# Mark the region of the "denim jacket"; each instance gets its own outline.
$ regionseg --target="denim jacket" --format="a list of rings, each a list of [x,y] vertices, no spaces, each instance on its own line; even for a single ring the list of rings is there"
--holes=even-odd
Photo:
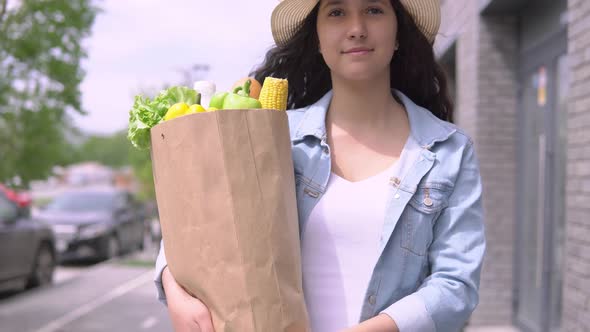
[[[401,92],[395,91],[405,107],[408,115],[411,133],[389,180],[390,187],[380,241],[380,255],[367,288],[359,320],[364,321],[383,312],[394,319],[401,332],[439,331],[444,332],[459,331],[477,305],[480,274],[485,248],[481,180],[472,140],[456,126],[436,118],[431,112],[417,105]],[[301,235],[312,210],[325,192],[331,171],[330,148],[326,141],[325,117],[332,97],[331,90],[316,103],[304,108],[288,111],[296,185],[296,192]],[[160,299],[165,302],[160,273],[167,264],[162,249],[156,264],[156,283]]]

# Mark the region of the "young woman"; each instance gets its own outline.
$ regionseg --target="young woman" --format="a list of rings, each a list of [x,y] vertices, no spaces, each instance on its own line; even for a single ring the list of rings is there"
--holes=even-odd
[[[289,115],[302,245],[302,267],[306,302],[313,332],[358,331],[459,331],[477,305],[479,278],[485,247],[480,175],[472,140],[452,123],[452,104],[448,97],[445,76],[435,60],[432,44],[440,23],[440,6],[437,0],[284,0],[274,10],[272,18],[273,33],[277,46],[269,51],[263,64],[254,74],[261,82],[267,75],[289,79]],[[161,299],[167,302],[174,327],[179,331],[213,331],[209,312],[202,302],[190,296],[173,280],[162,251],[158,259],[156,281]]]

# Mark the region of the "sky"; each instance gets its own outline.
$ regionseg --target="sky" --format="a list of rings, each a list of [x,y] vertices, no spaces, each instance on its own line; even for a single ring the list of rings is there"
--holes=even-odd
[[[102,0],[98,4],[104,10],[97,17],[90,37],[84,41],[88,55],[82,66],[86,74],[81,86],[83,108],[88,112],[86,116],[74,116],[74,124],[87,133],[106,135],[127,128],[129,111],[133,103],[134,96],[142,91],[157,91],[165,84],[175,84],[183,80],[182,72],[196,64],[209,64],[209,72],[200,72],[204,79],[215,81],[218,90],[229,90],[235,81],[246,76],[256,66],[261,63],[267,50],[274,44],[270,28],[270,17],[277,0]]]

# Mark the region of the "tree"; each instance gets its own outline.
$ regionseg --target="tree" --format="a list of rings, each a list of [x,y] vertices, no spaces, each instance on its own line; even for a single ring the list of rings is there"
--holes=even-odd
[[[134,172],[135,177],[139,181],[140,187],[139,196],[144,199],[152,201],[155,197],[155,191],[153,182],[152,167],[149,151],[139,150],[133,147],[127,136],[127,130],[123,130],[115,133],[109,136],[93,136],[87,137],[83,143],[75,150],[70,161],[72,163],[87,161],[95,161],[107,166],[118,168],[125,166],[131,166]]]
[[[141,186],[139,194],[140,198],[147,200],[155,200],[155,188],[153,178],[151,157],[149,151],[141,150],[134,148],[133,149],[129,156],[129,160],[132,167],[135,175]]]
[[[134,152],[134,148],[126,137],[126,131],[121,131],[108,136],[90,136],[78,147],[74,162],[89,161],[97,161],[104,165],[117,168],[129,165],[129,155]]]
[[[89,0],[21,0],[18,6],[11,8],[7,6],[7,0],[0,0],[0,149],[0,182],[9,182],[16,177],[20,178],[25,186],[30,180],[48,177],[54,165],[67,163],[69,156],[69,145],[66,139],[68,134],[74,131],[70,116],[74,113],[84,113],[81,104],[80,84],[84,74],[79,62],[87,56],[81,42],[88,36],[98,10]]]

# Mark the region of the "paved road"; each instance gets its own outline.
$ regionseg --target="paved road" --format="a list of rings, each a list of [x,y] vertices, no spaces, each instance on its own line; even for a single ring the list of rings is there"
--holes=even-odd
[[[0,332],[60,332],[121,331],[137,332],[162,331],[173,331],[165,309],[156,299],[152,280],[153,274],[152,264],[130,259],[123,259],[104,263],[81,271],[66,271],[54,285],[21,293],[17,295],[0,299]]]

